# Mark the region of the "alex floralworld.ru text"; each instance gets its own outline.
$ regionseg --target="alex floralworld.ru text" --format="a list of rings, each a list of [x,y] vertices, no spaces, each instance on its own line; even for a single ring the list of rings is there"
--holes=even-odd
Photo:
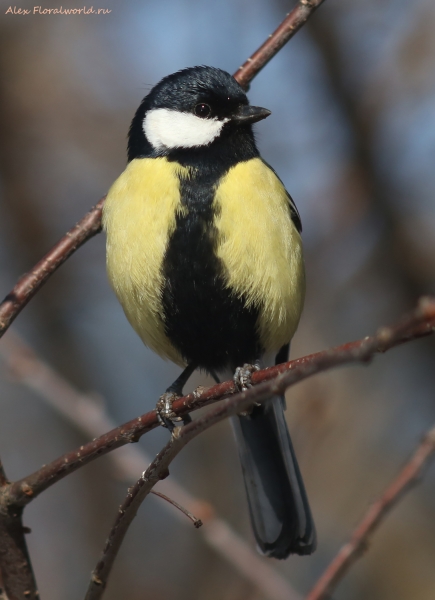
[[[70,8],[66,9],[61,6],[58,8],[44,8],[41,6],[34,6],[33,9],[25,9],[14,6],[9,6],[5,12],[5,14],[22,15],[37,15],[35,14],[44,15],[53,15],[58,14],[73,15],[104,14],[108,14],[112,12],[110,9],[104,9],[100,8],[96,9],[92,6],[88,8],[87,7],[77,8]]]

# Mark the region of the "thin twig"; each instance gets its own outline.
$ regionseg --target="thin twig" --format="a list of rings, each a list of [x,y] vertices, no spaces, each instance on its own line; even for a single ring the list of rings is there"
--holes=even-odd
[[[306,598],[306,600],[322,600],[329,597],[332,591],[342,579],[352,565],[363,553],[367,546],[370,537],[383,521],[388,513],[404,494],[410,490],[433,458],[435,453],[435,426],[428,431],[412,456],[394,480],[377,501],[372,504],[353,533],[349,542],[344,545],[322,575]]]
[[[320,5],[325,0],[300,0],[296,7],[290,12],[277,28],[260,47],[235,73],[234,77],[242,87],[247,88],[250,82],[258,73],[296,33],[305,23],[311,15]]]
[[[188,442],[195,437],[195,432],[199,433],[196,421],[182,428],[175,429],[169,441],[152,462],[139,480],[129,489],[126,497],[119,509],[116,519],[107,539],[101,558],[94,569],[86,595],[84,600],[97,600],[102,597],[114,562],[125,535],[142,502],[160,480],[165,479],[169,473],[169,465],[175,457]]]
[[[22,276],[0,305],[0,337],[4,334],[13,321],[30,300],[54,272],[82,245],[89,239],[101,231],[101,216],[104,197],[69,231],[61,239],[33,268],[30,272]]]
[[[83,433],[92,438],[100,435],[116,427],[104,411],[104,404],[101,400],[97,402],[94,397],[81,393],[35,354],[29,346],[13,331],[9,330],[0,347],[0,352],[11,375],[19,382],[37,394],[55,410]],[[300,596],[270,563],[266,563],[229,525],[225,520],[216,515],[212,507],[206,502],[193,496],[172,478],[159,482],[159,488],[198,515],[207,526],[200,529],[199,533],[207,544],[233,568],[261,591],[267,600],[301,600]],[[151,460],[141,448],[130,445],[121,453],[113,452],[108,455],[116,469],[118,476],[128,481],[134,481],[138,475]],[[187,522],[178,510],[170,511],[183,524]],[[169,509],[171,505],[165,504]]]
[[[163,499],[180,511],[190,519],[196,528],[200,528],[203,524],[202,520],[197,518],[190,512],[172,499],[164,494],[155,490],[152,490],[152,493]]]
[[[96,205],[78,224],[74,227],[27,273],[18,282],[0,305],[0,338],[10,325],[23,308],[61,264],[89,239],[101,231],[101,217],[104,201],[104,197]],[[300,0],[297,6],[286,17],[276,30],[266,41],[234,74],[235,78],[245,89],[256,75],[300,28],[314,11],[324,0]]]
[[[412,314],[402,319],[393,327],[383,328],[374,336],[346,344],[254,373],[252,377],[253,387],[247,393],[252,402],[258,401],[271,395],[283,393],[285,389],[313,375],[342,365],[356,363],[366,363],[378,353],[382,353],[402,343],[432,334],[435,329],[435,299],[424,298]],[[98,457],[126,444],[138,441],[140,437],[159,424],[154,410],[116,428],[73,451],[67,453],[30,475],[16,482],[10,484],[4,492],[8,502],[16,506],[24,506],[46,489],[62,478]],[[198,390],[175,401],[172,408],[176,414],[182,416],[196,409],[223,399],[238,392],[231,380],[207,389]]]

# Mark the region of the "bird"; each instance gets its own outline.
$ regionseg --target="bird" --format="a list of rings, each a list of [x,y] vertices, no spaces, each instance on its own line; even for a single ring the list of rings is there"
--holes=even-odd
[[[179,395],[196,368],[210,374],[217,382],[233,377],[242,390],[249,386],[252,371],[288,360],[290,342],[297,328],[304,302],[305,282],[300,213],[275,171],[261,157],[254,137],[253,124],[270,116],[271,110],[251,105],[243,88],[228,72],[212,66],[188,67],[165,77],[146,94],[132,120],[128,136],[128,167],[110,187],[103,210],[103,226],[107,236],[106,257],[108,278],[127,318],[146,346],[185,369],[156,404],[163,425],[176,426],[171,402]],[[285,397],[275,396],[232,419],[257,549],[266,556],[282,560],[291,554],[310,555],[316,548],[316,529],[284,415]]]

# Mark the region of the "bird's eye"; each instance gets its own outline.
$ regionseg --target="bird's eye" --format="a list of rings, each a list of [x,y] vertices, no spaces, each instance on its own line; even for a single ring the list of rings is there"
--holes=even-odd
[[[211,108],[208,104],[202,103],[195,105],[195,113],[198,117],[203,118],[205,118],[209,116],[211,112]]]

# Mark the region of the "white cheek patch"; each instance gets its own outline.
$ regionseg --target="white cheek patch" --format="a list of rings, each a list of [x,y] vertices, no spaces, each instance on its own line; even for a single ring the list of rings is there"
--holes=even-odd
[[[163,108],[149,110],[143,121],[143,130],[148,140],[156,150],[180,148],[188,148],[208,145],[219,135],[223,126],[228,120],[206,119],[198,117],[190,113],[185,113]]]

